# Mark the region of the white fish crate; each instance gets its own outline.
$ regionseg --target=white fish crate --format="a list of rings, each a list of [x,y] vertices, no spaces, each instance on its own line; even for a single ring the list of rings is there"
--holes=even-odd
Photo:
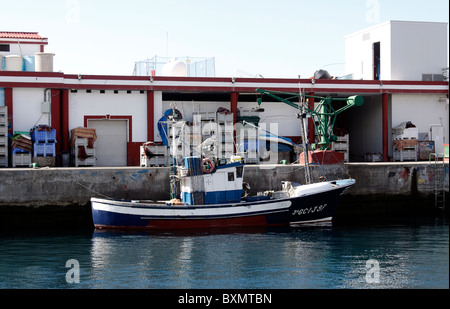
[[[202,121],[216,121],[216,112],[200,112]]]
[[[0,125],[7,126],[8,118],[8,110],[7,106],[0,106]]]
[[[153,155],[157,155],[164,156],[168,155],[168,148],[164,145],[150,145],[146,146],[148,151],[150,151]]]
[[[8,156],[6,155],[7,156],[3,155],[0,155],[0,167],[8,167]]]
[[[217,123],[212,121],[208,121],[210,122],[205,122],[202,126],[202,134],[205,135],[213,135],[217,133],[218,129]]]
[[[84,160],[82,160],[76,157],[75,160],[75,165],[76,167],[81,166],[95,166],[96,162],[96,157],[89,157]]]
[[[229,114],[223,113],[217,113],[217,122],[222,123],[233,123],[233,113],[227,113]]]
[[[87,147],[88,145],[88,138],[83,138],[77,137],[74,141],[74,146],[83,146]]]
[[[393,153],[394,161],[402,161],[406,160],[411,161],[417,161],[417,150],[413,149],[411,150],[406,150],[394,151]]]
[[[20,167],[18,166],[26,167],[30,166],[32,159],[31,154],[29,153],[16,153],[12,155],[12,166],[15,167]]]
[[[193,124],[201,125],[202,115],[197,113],[194,113],[193,116]]]
[[[238,111],[240,117],[247,117],[258,116],[258,112],[257,112],[253,109],[246,109],[240,108]]]
[[[402,134],[394,134],[394,139],[418,139],[418,128],[411,127],[413,128],[408,128],[404,129]]]
[[[156,156],[147,160],[147,166],[168,166],[168,157],[162,156]]]
[[[141,146],[141,148],[140,165],[141,167],[160,166],[168,166],[168,157],[169,159],[168,152],[169,152],[166,146],[162,145],[154,145],[152,146],[146,146],[151,148],[152,150],[156,152],[151,152],[155,155],[149,158],[148,158],[144,150],[144,146]],[[156,147],[154,148],[151,147]]]
[[[5,156],[9,155],[8,154],[8,148],[7,144],[2,144],[4,145],[0,145],[0,155]]]
[[[349,145],[348,147],[348,143],[343,143],[333,142],[332,145],[332,150],[339,151],[348,151]]]
[[[0,136],[7,136],[8,134],[8,129],[7,125],[1,125],[0,123]]]
[[[365,156],[365,161],[368,162],[381,162],[383,159],[383,157],[381,153],[367,153]]]

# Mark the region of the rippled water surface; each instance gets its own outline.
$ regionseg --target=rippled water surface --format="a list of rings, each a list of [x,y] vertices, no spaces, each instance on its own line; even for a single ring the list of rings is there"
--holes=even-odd
[[[419,223],[348,226],[327,225],[278,229],[250,230],[203,231],[192,233],[129,233],[86,231],[77,232],[17,233],[0,234],[0,288],[81,288],[85,289],[98,288],[104,289],[119,288],[196,289],[295,289],[348,288],[352,289],[369,288],[430,288],[449,289],[449,224],[440,218]]]

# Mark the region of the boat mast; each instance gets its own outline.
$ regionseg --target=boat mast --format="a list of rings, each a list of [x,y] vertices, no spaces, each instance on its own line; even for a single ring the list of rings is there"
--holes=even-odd
[[[172,167],[170,170],[170,195],[171,199],[173,199],[177,198],[176,184],[177,164],[176,159],[176,155],[177,147],[176,149],[175,120],[173,115],[171,120],[169,117],[168,125],[170,123],[171,124],[171,128],[170,128],[172,136],[172,143],[171,147],[170,152],[172,155]],[[176,114],[175,113],[175,109],[173,107],[172,111],[172,115]]]
[[[300,107],[300,113],[299,115],[301,119],[302,137],[302,142],[304,150],[303,154],[304,154],[305,176],[305,180],[306,184],[310,184],[311,182],[309,163],[308,145],[307,140],[306,123],[306,118],[307,116],[304,97],[300,89],[300,104],[299,109]]]

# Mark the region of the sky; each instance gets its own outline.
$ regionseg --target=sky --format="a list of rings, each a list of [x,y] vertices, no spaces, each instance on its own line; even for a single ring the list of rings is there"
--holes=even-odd
[[[268,78],[310,78],[316,70],[324,69],[334,76],[345,75],[345,53],[344,36],[374,25],[390,20],[449,22],[449,0],[291,0],[188,0],[130,0],[124,1],[108,0],[0,0],[0,31],[24,31],[37,32],[48,39],[49,44],[45,47],[45,51],[54,53],[54,70],[74,74],[132,75],[135,62],[158,56],[167,57],[215,57],[215,76],[220,77],[254,76],[259,75]]]

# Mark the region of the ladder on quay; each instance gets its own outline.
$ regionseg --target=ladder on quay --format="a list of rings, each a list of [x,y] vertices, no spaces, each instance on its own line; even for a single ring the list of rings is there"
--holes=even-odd
[[[443,155],[442,161],[439,161],[439,158],[437,154],[433,153],[430,154],[430,162],[433,155],[435,159],[434,162],[434,187],[435,207],[440,209],[444,209],[446,205],[445,200],[445,190],[448,186],[448,182],[446,180],[446,174],[448,174],[448,165],[446,169],[445,163],[449,161],[449,156],[448,145],[445,145]]]

